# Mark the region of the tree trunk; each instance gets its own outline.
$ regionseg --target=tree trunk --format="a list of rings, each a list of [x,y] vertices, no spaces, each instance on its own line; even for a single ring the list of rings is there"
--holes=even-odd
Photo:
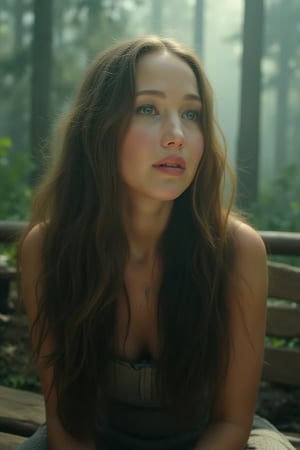
[[[263,0],[245,0],[243,43],[242,72],[239,135],[238,139],[237,160],[238,182],[238,206],[244,209],[249,209],[252,203],[257,200],[258,190],[259,162],[259,139],[260,135],[259,131],[260,115],[260,85],[261,77],[260,66],[262,54],[263,28],[263,15],[264,9]]]
[[[194,47],[195,51],[201,59],[203,62],[204,56],[204,4],[204,0],[196,0],[195,7],[194,38]]]
[[[31,181],[33,185],[43,170],[42,145],[44,145],[50,131],[51,87],[52,55],[52,26],[53,0],[34,0],[33,6],[35,22],[34,20],[32,47],[32,76],[31,99],[31,149],[33,161],[35,165],[32,175]]]
[[[294,49],[292,35],[296,26],[290,11],[286,11],[285,5],[282,5],[282,13],[281,17],[283,21],[282,25],[279,30],[279,48],[277,72],[276,97],[277,104],[276,109],[275,149],[274,170],[278,173],[286,163],[288,150],[287,131],[289,125],[288,116],[288,103],[290,70],[289,69],[289,60]],[[298,42],[295,39],[294,42]]]
[[[14,82],[14,88],[11,99],[11,109],[10,114],[11,116],[9,130],[10,128],[10,133],[13,143],[13,151],[22,151],[28,143],[27,128],[28,127],[23,118],[23,111],[20,105],[20,98],[22,95],[22,90],[24,93],[24,84],[23,79],[26,67],[26,61],[23,56],[24,49],[23,46],[23,36],[24,28],[22,22],[24,11],[25,9],[23,0],[15,0],[14,7],[14,73],[15,77]]]
[[[101,22],[100,18],[102,13],[103,6],[102,4],[102,0],[89,0],[85,3],[88,7],[88,11],[87,32],[87,50],[88,60],[92,60],[95,56],[95,52],[93,44],[94,39],[98,32],[100,25],[101,27]]]
[[[291,47],[289,32],[290,31],[285,29],[281,36],[278,61],[278,80],[276,96],[276,103],[277,101],[276,110],[275,151],[275,158],[274,167],[275,173],[279,173],[285,164],[287,152],[287,138],[286,140],[287,132],[288,101],[289,83],[289,70],[288,65]]]

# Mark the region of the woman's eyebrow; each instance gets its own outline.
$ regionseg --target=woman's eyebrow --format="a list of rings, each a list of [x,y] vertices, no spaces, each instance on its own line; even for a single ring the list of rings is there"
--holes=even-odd
[[[165,93],[161,91],[152,89],[147,89],[145,90],[137,91],[136,96],[147,95],[155,95],[161,97],[166,97]]]
[[[137,91],[136,96],[149,95],[155,95],[164,98],[166,97],[166,94],[163,92],[159,90],[151,89],[147,89],[145,90]],[[186,94],[182,97],[186,100],[192,100],[197,101],[201,103],[201,100],[199,95],[190,93],[192,94]]]
[[[196,94],[186,94],[184,97],[184,99],[188,100],[192,100],[197,101],[201,103],[202,103],[201,100],[200,96]]]

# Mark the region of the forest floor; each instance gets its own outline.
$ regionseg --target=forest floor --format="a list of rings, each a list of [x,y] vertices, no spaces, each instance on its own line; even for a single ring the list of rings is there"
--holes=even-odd
[[[13,311],[11,313],[5,314],[0,314],[0,385],[8,386],[16,388],[40,392],[40,386],[37,377],[33,370],[25,374],[24,369],[29,359],[29,336],[27,322],[24,312],[19,314]],[[292,433],[300,433],[300,388],[296,388],[279,386],[262,383],[261,385],[257,407],[257,413],[269,420],[283,432]]]

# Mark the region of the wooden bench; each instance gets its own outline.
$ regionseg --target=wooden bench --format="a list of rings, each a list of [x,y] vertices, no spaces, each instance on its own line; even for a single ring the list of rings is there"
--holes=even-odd
[[[289,339],[300,338],[300,267],[293,266],[269,261],[269,293],[266,336],[270,338]],[[286,346],[275,346],[269,344],[267,338],[265,350],[265,364],[263,374],[263,380],[272,383],[276,385],[300,387],[300,349]],[[300,233],[281,232],[261,231],[260,233],[265,243],[268,255],[300,256]],[[292,433],[295,435],[289,437],[296,449],[300,449],[300,433]],[[274,299],[285,300],[285,302],[274,303]],[[300,411],[300,403],[297,410]]]
[[[42,395],[30,392],[0,386],[0,450],[13,450],[30,436],[31,436],[38,426],[45,421],[45,417],[44,404]]]
[[[268,305],[267,336],[281,338],[300,338],[300,268],[284,264],[269,262],[269,293],[270,301]],[[41,395],[0,386],[0,450],[13,450],[31,435],[39,424],[45,422],[43,399]],[[269,382],[292,386],[300,386],[300,349],[292,348],[273,347],[266,343],[265,360],[263,379]],[[300,256],[300,233],[283,233],[261,232],[269,253],[296,255]],[[297,450],[300,450],[300,435],[287,436]],[[271,299],[285,299],[286,303],[274,304]],[[0,241],[3,229],[0,222]]]
[[[269,296],[267,314],[267,326],[266,335],[270,338],[289,339],[300,338],[300,268],[280,263],[269,262]],[[263,373],[263,380],[280,385],[296,386],[300,388],[300,349],[286,346],[271,346],[267,339],[265,350],[265,363]],[[297,449],[300,449],[300,433],[293,436],[288,436],[290,440]],[[274,299],[286,300],[274,305]]]

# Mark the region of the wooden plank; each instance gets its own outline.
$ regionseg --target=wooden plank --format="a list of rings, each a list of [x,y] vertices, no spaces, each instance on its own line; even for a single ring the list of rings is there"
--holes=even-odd
[[[28,222],[24,221],[1,221],[0,219],[0,242],[4,242],[9,243],[14,242],[18,236],[25,228]]]
[[[11,434],[5,433],[0,432],[0,449],[3,450],[16,450],[16,448],[24,442],[27,438],[22,437]]]
[[[17,270],[13,267],[6,267],[8,268],[1,267],[0,270],[0,280],[11,281],[16,280],[17,278]]]
[[[279,348],[269,347],[265,347],[265,363],[263,373],[263,379],[270,382],[285,384],[296,386],[300,386],[300,351],[295,349]]]
[[[285,264],[272,262],[268,262],[269,278],[269,297],[279,298],[283,299],[292,300],[300,303],[300,268],[293,266]]]
[[[32,392],[17,390],[2,386],[0,386],[0,416],[7,418],[11,418],[31,423],[38,425],[45,422],[45,416],[43,396]]]
[[[268,254],[285,255],[289,255],[300,256],[300,233],[290,232],[268,231],[259,231],[259,232],[265,243]]]
[[[285,306],[278,306],[268,305],[267,314],[267,336],[277,337],[282,338],[287,338],[300,337],[300,308],[296,308]]]

